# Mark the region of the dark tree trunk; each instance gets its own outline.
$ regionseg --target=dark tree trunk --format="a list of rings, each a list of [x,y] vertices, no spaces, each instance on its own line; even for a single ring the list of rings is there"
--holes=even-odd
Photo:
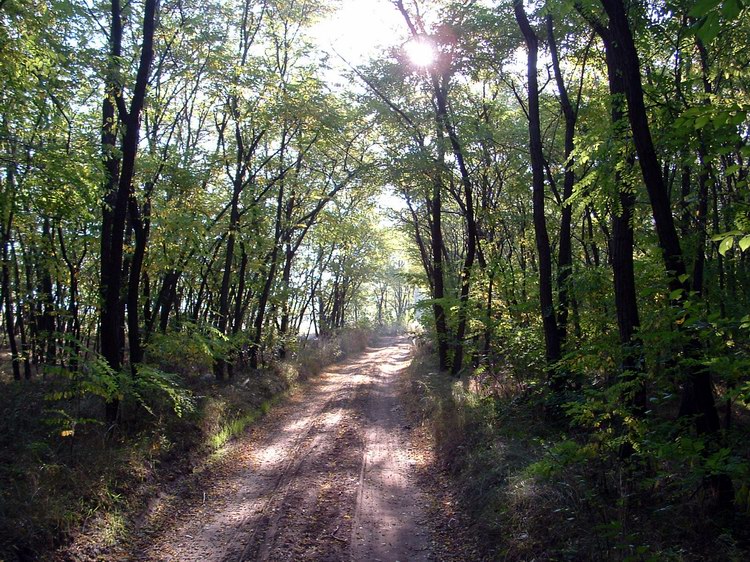
[[[463,150],[457,133],[448,113],[447,87],[434,72],[432,76],[433,89],[436,99],[438,121],[448,135],[453,154],[459,169],[463,190],[464,199],[463,204],[466,223],[467,246],[461,273],[461,288],[459,298],[460,304],[458,312],[457,325],[453,348],[451,372],[454,376],[458,376],[462,368],[465,344],[464,342],[468,316],[468,306],[471,284],[471,274],[477,251],[478,241],[476,221],[474,213],[472,182],[466,165]]]
[[[640,63],[625,8],[622,0],[600,0],[609,16],[610,48],[612,63],[622,75],[628,107],[628,116],[632,132],[633,139],[642,173],[650,201],[659,243],[667,270],[671,275],[670,289],[689,289],[688,283],[679,279],[687,272],[674,223],[668,191],[663,178],[650,131],[644,98],[640,69]]]
[[[242,188],[242,183],[241,179],[236,179],[231,206],[229,230],[227,236],[227,241],[222,280],[219,297],[219,312],[216,327],[220,334],[225,334],[227,329],[229,312],[229,293],[236,235],[239,222],[239,210],[238,205],[239,198]],[[220,381],[225,378],[226,366],[227,362],[225,357],[217,357],[214,363],[214,374],[216,379]]]
[[[156,299],[153,309],[150,313],[146,328],[146,334],[145,339],[148,340],[153,333],[157,318],[159,319],[159,331],[166,334],[170,313],[176,297],[176,288],[180,275],[179,271],[173,270],[164,274],[159,292]]]
[[[241,244],[241,252],[240,267],[238,273],[238,286],[234,304],[234,312],[232,322],[232,334],[237,334],[242,326],[244,305],[245,287],[246,282],[247,268],[249,257],[245,250],[244,244]]]
[[[533,199],[533,213],[536,245],[539,258],[539,279],[540,303],[542,316],[549,385],[555,393],[564,390],[565,382],[562,377],[557,376],[554,365],[561,359],[561,345],[552,296],[552,274],[551,253],[544,208],[545,201],[544,164],[539,109],[539,97],[537,75],[538,38],[530,25],[521,1],[514,0],[514,13],[528,49],[528,105],[530,152],[532,171]]]
[[[289,329],[290,321],[289,298],[287,293],[290,287],[290,283],[292,264],[294,257],[294,253],[288,240],[285,244],[284,266],[282,272],[282,287],[286,294],[282,306],[282,312],[279,329],[280,339],[280,343],[279,358],[284,359],[287,353],[286,344],[286,339]]]
[[[146,0],[144,7],[143,34],[140,59],[130,109],[126,108],[122,95],[122,85],[118,83],[119,77],[118,71],[123,33],[119,0],[112,0],[112,21],[110,37],[110,67],[106,85],[107,93],[103,106],[102,144],[105,155],[105,165],[107,173],[107,183],[105,187],[105,204],[103,209],[100,289],[103,301],[100,322],[101,353],[113,371],[118,372],[122,366],[123,334],[124,330],[121,293],[123,274],[124,237],[128,203],[133,189],[132,184],[138,145],[141,112],[143,108],[153,56],[153,47],[157,0]],[[115,103],[124,129],[119,162],[115,154]],[[111,399],[106,406],[107,422],[116,421],[119,406],[116,399]]]
[[[21,347],[21,357],[23,362],[24,372],[24,378],[29,381],[32,376],[30,357],[31,352],[26,329],[24,317],[24,306],[20,305],[17,308],[17,319],[16,328],[20,337]],[[11,245],[11,260],[14,266],[15,290],[16,295],[21,294],[21,280],[17,256],[14,248]]]
[[[133,376],[137,375],[137,365],[143,361],[143,351],[139,318],[139,308],[138,304],[140,293],[140,284],[143,266],[150,228],[150,202],[147,196],[143,209],[143,214],[141,215],[135,198],[130,196],[130,215],[135,237],[135,244],[130,265],[127,295],[127,310],[128,334],[130,353],[130,365]]]
[[[164,335],[167,331],[171,311],[174,307],[176,314],[180,312],[179,311],[177,296],[177,292],[178,282],[181,275],[181,271],[176,271],[168,274],[170,278],[168,286],[168,290],[162,303],[160,311],[159,324],[159,329]],[[176,317],[176,322],[179,327],[179,319]]]
[[[121,43],[123,33],[119,0],[111,0],[111,10],[110,49],[108,63],[106,88],[102,111],[102,133],[101,138],[105,168],[104,203],[102,207],[102,227],[100,257],[100,297],[102,305],[100,316],[99,335],[99,350],[113,371],[120,371],[120,350],[122,346],[119,338],[121,318],[119,312],[118,300],[121,265],[113,263],[113,252],[112,248],[119,176],[120,176],[120,157],[117,153],[117,133],[119,121],[116,114],[116,100],[122,96],[122,86],[119,82],[119,62],[122,55]],[[110,423],[116,420],[120,402],[113,398],[106,404],[106,418]],[[111,300],[115,297],[114,306]]]
[[[442,179],[436,178],[433,182],[432,196],[428,200],[429,212],[431,216],[430,227],[430,249],[432,261],[431,275],[433,292],[433,302],[432,306],[435,324],[438,352],[438,358],[440,370],[444,371],[448,369],[448,352],[449,340],[445,308],[443,300],[445,296],[443,251],[444,245],[442,230]],[[442,177],[442,168],[436,172]]]
[[[611,43],[618,46],[611,50],[613,63],[623,77],[628,108],[628,114],[636,150],[650,201],[657,234],[665,265],[670,276],[669,291],[682,290],[683,299],[690,288],[683,257],[674,223],[668,192],[661,172],[649,127],[640,72],[640,64],[626,11],[622,0],[601,0],[610,21]],[[683,388],[680,414],[695,416],[698,433],[717,433],[720,425],[710,373],[706,369],[692,367]],[[698,342],[690,342],[688,348],[694,348]]]
[[[696,251],[692,275],[692,289],[699,295],[703,295],[703,283],[705,260],[705,247],[707,239],[707,225],[709,181],[712,177],[710,162],[707,157],[708,151],[703,133],[699,131],[698,159],[701,167],[698,176],[698,203],[695,216],[697,233]],[[696,37],[696,44],[700,55],[703,87],[707,100],[714,93],[709,77],[709,64],[707,51],[701,40]]]
[[[5,327],[11,353],[11,359],[13,375],[14,380],[21,381],[20,360],[15,332],[14,309],[11,293],[10,272],[10,258],[8,250],[10,229],[9,228],[10,220],[7,225],[3,225],[2,270],[2,288],[4,304]]]
[[[633,190],[621,185],[622,177],[618,171],[616,180],[619,191],[620,210],[613,214],[612,223],[611,258],[613,272],[615,304],[620,341],[623,350],[622,369],[626,381],[637,381],[638,374],[643,371],[643,361],[640,338],[635,334],[640,326],[635,279],[633,255],[634,235],[632,224],[633,212],[636,198]],[[607,62],[609,85],[611,100],[611,117],[615,134],[622,137],[624,113],[623,103],[624,85],[610,54],[615,47],[608,45]],[[646,408],[646,396],[642,386],[637,386],[628,401],[640,411]],[[628,166],[634,165],[633,155],[627,155]],[[603,37],[606,44],[608,37]]]
[[[572,237],[571,233],[572,207],[569,201],[572,195],[575,182],[574,163],[572,156],[575,146],[574,142],[577,117],[577,112],[570,100],[561,70],[554,33],[552,16],[548,15],[546,19],[548,40],[554,73],[565,123],[564,140],[564,150],[565,168],[563,184],[559,239],[557,280],[558,300],[558,310],[557,317],[560,346],[564,350],[567,337],[567,327],[570,304],[569,291],[569,282],[572,271]]]
[[[70,370],[74,372],[78,370],[81,348],[81,327],[79,313],[79,276],[81,264],[86,253],[84,250],[82,257],[75,261],[73,256],[69,254],[66,246],[62,228],[58,227],[57,231],[60,250],[64,261],[68,269],[69,275],[69,299],[68,306],[69,322],[68,333],[72,334],[72,338],[69,363]]]
[[[53,285],[51,273],[47,263],[44,263],[44,259],[41,254],[38,259],[38,273],[40,285],[41,317],[38,324],[41,332],[42,344],[44,352],[44,363],[48,365],[53,365],[55,361],[56,351],[56,331],[53,301]],[[44,242],[52,245],[54,242],[52,238],[50,220],[46,216],[43,220],[42,231]]]
[[[269,266],[266,279],[258,300],[258,307],[254,321],[254,331],[250,351],[250,367],[257,370],[259,363],[260,347],[262,343],[263,327],[266,309],[276,275],[278,263],[278,257],[280,241],[282,232],[282,214],[284,195],[284,182],[282,178],[277,199],[276,217],[274,241],[274,245],[271,253]]]

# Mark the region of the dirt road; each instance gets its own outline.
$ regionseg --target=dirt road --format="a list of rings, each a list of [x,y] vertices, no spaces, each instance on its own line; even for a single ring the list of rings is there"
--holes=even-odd
[[[162,502],[169,507],[166,512],[151,514],[130,554],[133,559],[155,561],[201,561],[292,560],[417,561],[434,559],[425,496],[419,491],[413,471],[417,453],[410,445],[408,424],[396,393],[398,373],[410,363],[410,348],[407,340],[393,338],[330,370],[313,381],[284,404],[273,410],[258,426],[235,444],[231,463],[223,463],[223,468],[202,478],[204,494],[193,493],[191,501]]]

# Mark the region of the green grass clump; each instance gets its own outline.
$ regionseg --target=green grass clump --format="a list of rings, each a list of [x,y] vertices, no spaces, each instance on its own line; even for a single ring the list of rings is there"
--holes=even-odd
[[[276,395],[268,400],[263,402],[259,407],[246,412],[237,417],[231,419],[222,425],[218,431],[210,436],[208,441],[210,446],[214,451],[218,451],[228,443],[233,438],[241,434],[259,419],[267,414],[275,404],[279,402],[281,395]]]

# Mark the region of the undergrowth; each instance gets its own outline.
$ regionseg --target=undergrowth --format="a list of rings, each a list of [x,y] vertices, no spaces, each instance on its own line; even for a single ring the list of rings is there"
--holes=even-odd
[[[418,353],[409,371],[411,386],[410,399],[414,402],[434,440],[438,465],[447,473],[486,551],[483,555],[492,560],[747,560],[750,556],[747,540],[748,516],[739,508],[732,516],[710,512],[711,499],[698,482],[690,489],[688,478],[694,467],[674,462],[651,466],[637,466],[593,445],[590,432],[551,424],[545,416],[543,392],[509,370],[490,377],[481,371],[458,380],[438,370],[428,347]]]

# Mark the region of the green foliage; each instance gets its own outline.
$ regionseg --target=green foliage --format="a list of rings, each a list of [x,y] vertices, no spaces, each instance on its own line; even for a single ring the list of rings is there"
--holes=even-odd
[[[129,371],[114,372],[103,358],[96,354],[91,354],[89,358],[80,364],[75,371],[62,367],[48,367],[48,373],[55,376],[54,390],[48,391],[44,398],[48,404],[46,421],[61,438],[75,438],[76,432],[88,425],[100,425],[101,421],[82,409],[82,404],[94,398],[106,403],[114,401],[133,401],[151,415],[158,415],[155,409],[161,400],[165,400],[174,414],[179,417],[194,410],[195,405],[191,392],[186,389],[177,375],[164,372],[150,365],[144,364],[139,365],[135,376]]]
[[[737,19],[740,14],[747,5],[743,0],[697,0],[689,12],[689,15],[698,20],[694,26],[694,31],[699,38],[704,42],[709,43],[715,39],[720,33],[722,28],[722,24],[730,23]]]
[[[229,338],[211,326],[200,327],[190,322],[182,324],[178,330],[170,331],[165,334],[157,333],[153,337],[147,348],[148,359],[171,370],[180,368],[200,373],[210,372],[214,362],[215,358],[228,358],[232,347]]]
[[[267,414],[273,405],[278,402],[280,395],[277,395],[273,398],[264,402],[257,408],[243,413],[238,417],[233,417],[223,423],[217,432],[209,436],[209,446],[216,452],[220,451],[231,439],[241,434],[261,417]]]
[[[139,364],[136,376],[124,377],[121,383],[121,391],[125,398],[132,396],[137,400],[138,404],[151,414],[156,415],[151,404],[154,398],[166,398],[174,413],[179,417],[194,410],[195,404],[191,392],[185,388],[178,375],[164,372],[147,364]]]

